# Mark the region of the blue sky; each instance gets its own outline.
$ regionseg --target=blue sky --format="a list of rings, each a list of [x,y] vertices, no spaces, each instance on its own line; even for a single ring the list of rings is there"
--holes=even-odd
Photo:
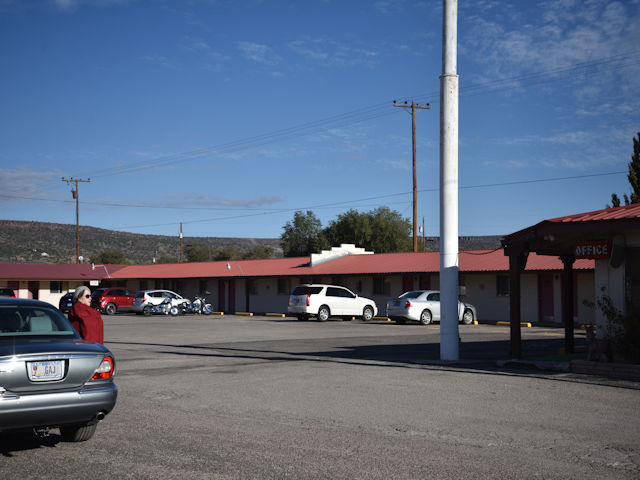
[[[432,109],[417,112],[418,214],[429,236],[439,235],[439,76],[441,72],[442,1],[256,0],[0,0],[0,190],[1,218],[75,224],[75,201],[62,177],[91,178],[91,183],[80,183],[80,224],[139,233],[177,235],[181,221],[185,236],[278,237],[296,210],[312,210],[325,225],[350,208],[367,211],[384,205],[412,218],[411,118],[407,110],[392,107],[392,100],[432,104]],[[632,139],[640,129],[640,1],[585,0],[518,1],[482,0],[459,2],[458,71],[460,76],[459,235],[503,235],[549,218],[604,208],[613,193],[629,193],[626,169],[632,153]]]

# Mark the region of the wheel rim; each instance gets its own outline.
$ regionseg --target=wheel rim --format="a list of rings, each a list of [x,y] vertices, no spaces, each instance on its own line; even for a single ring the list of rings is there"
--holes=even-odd
[[[115,314],[116,310],[116,309],[115,305],[111,304],[108,304],[106,308],[106,312],[108,315],[112,315]]]
[[[463,321],[465,324],[469,324],[473,323],[474,317],[473,318],[473,314],[470,310],[466,310],[463,315]]]
[[[368,321],[372,319],[373,317],[373,311],[371,310],[372,309],[368,307],[364,309],[363,318],[366,321]]]
[[[427,325],[431,323],[431,316],[430,312],[426,311],[423,311],[421,315],[421,316],[420,320],[422,324]]]
[[[320,321],[324,321],[328,320],[329,317],[329,313],[328,309],[324,308],[319,309],[318,318]]]

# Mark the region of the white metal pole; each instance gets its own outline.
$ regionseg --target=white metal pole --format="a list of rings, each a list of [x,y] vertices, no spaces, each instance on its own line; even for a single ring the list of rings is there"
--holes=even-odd
[[[458,128],[458,76],[456,72],[457,66],[457,0],[443,0],[443,41],[442,74],[440,78],[440,231],[440,287],[441,293],[440,354],[441,360],[452,361],[459,359],[458,302]]]

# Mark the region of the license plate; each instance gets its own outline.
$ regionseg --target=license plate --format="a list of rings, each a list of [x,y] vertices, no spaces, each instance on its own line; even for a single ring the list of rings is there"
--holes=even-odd
[[[31,381],[39,382],[40,381],[49,381],[62,379],[64,375],[64,362],[60,359],[55,361],[44,361],[28,362],[27,366],[29,371],[29,377]]]

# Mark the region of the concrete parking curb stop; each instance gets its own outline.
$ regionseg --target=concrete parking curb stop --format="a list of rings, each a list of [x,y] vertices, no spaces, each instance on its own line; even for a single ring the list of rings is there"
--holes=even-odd
[[[251,312],[236,312],[233,314],[237,315],[242,316],[253,316],[253,313]]]
[[[504,326],[510,326],[510,322],[503,321],[499,321],[495,323],[497,324],[495,325]],[[523,327],[531,328],[532,326],[533,325],[529,322],[522,322],[519,324]]]

